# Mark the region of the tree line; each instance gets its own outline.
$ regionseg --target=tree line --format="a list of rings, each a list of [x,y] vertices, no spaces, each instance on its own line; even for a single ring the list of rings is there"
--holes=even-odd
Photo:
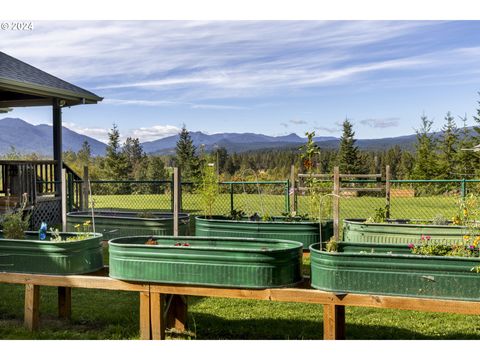
[[[81,175],[84,166],[88,166],[90,177],[94,179],[145,180],[163,180],[171,177],[172,167],[177,165],[181,170],[184,181],[199,182],[206,163],[213,163],[221,180],[275,180],[288,178],[292,164],[301,172],[305,171],[300,148],[258,150],[239,153],[230,153],[225,147],[218,147],[208,154],[203,147],[196,148],[187,129],[183,126],[176,145],[175,154],[169,155],[154,155],[145,153],[138,138],[129,137],[121,144],[119,128],[114,124],[108,135],[108,142],[105,156],[92,156],[90,146],[86,140],[78,152],[68,151],[64,153],[64,161]],[[348,119],[344,120],[338,149],[326,149],[319,142],[320,152],[314,160],[314,171],[320,173],[332,173],[334,167],[339,165],[341,173],[377,173],[390,164],[393,179],[435,179],[474,178],[480,175],[480,157],[472,149],[480,143],[480,105],[473,119],[475,123],[473,130],[467,126],[467,116],[460,117],[460,127],[450,111],[444,116],[441,132],[432,132],[434,121],[426,115],[421,115],[416,134],[416,143],[413,151],[404,149],[397,145],[384,150],[363,150],[358,148],[352,122]],[[21,156],[13,151],[2,158],[17,158]],[[39,158],[34,154],[30,154],[27,158]]]

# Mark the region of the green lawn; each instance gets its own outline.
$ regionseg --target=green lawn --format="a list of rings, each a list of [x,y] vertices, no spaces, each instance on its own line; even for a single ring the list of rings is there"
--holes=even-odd
[[[439,214],[451,218],[456,210],[456,198],[452,196],[431,196],[427,197],[401,198],[391,198],[391,218],[400,218],[430,219]],[[170,195],[94,195],[95,208],[133,209],[144,210],[170,210],[171,200]],[[279,215],[285,211],[285,197],[281,195],[235,194],[234,199],[234,208],[244,210],[247,214],[260,213],[266,213],[270,215]],[[340,199],[340,218],[365,218],[373,215],[374,209],[385,206],[385,199],[381,197],[360,196],[362,197],[345,197]],[[194,213],[202,213],[201,197],[197,194],[183,193],[183,211]],[[214,214],[230,214],[230,194],[220,194],[214,204]],[[307,198],[298,196],[298,208],[300,213],[308,212]]]
[[[65,322],[56,319],[56,288],[41,287],[41,326],[39,331],[33,334],[22,328],[23,308],[23,287],[18,285],[0,285],[0,339],[138,339],[138,314],[139,302],[137,293],[78,289],[73,289],[72,322]],[[190,332],[183,334],[167,334],[167,338],[186,339],[322,339],[322,305],[211,298],[191,298],[189,300],[189,314]],[[360,308],[349,307],[347,311],[347,339],[480,339],[480,317],[472,316]]]

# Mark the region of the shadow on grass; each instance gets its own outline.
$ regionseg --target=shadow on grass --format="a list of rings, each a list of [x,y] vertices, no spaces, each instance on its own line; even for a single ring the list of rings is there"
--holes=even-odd
[[[191,332],[188,338],[200,340],[323,340],[323,322],[319,321],[275,319],[256,319],[236,320],[226,319],[213,315],[198,313],[189,315],[189,328]],[[443,335],[427,335],[400,327],[351,324],[346,323],[346,340],[440,340],[473,339],[478,340],[478,335],[465,333],[450,333]],[[180,339],[182,334],[174,336]]]

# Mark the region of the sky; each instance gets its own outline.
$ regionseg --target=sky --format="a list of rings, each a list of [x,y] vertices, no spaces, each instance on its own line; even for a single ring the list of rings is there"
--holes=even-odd
[[[189,131],[201,131],[209,134],[223,132],[253,132],[276,136],[295,133],[303,137],[306,131],[315,131],[317,136],[341,136],[341,121],[347,118],[353,122],[357,138],[380,138],[412,134],[419,126],[422,113],[434,120],[434,130],[440,129],[449,110],[461,125],[460,116],[468,116],[468,125],[472,125],[480,97],[480,21],[82,21],[35,21],[32,31],[0,31],[0,50],[32,65],[104,97],[102,103],[63,109],[64,126],[105,142],[113,123],[117,124],[123,137],[130,136],[137,137],[143,142],[176,134],[184,123]],[[33,124],[51,123],[51,108],[16,108],[6,116],[21,118]]]

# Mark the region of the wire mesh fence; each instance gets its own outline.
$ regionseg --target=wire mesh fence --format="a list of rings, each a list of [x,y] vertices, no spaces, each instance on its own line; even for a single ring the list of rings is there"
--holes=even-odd
[[[437,216],[442,216],[449,219],[456,213],[459,201],[469,194],[480,194],[480,180],[390,180],[390,219],[431,219]],[[290,201],[294,201],[297,213],[302,214],[316,215],[308,191],[297,191],[293,200],[289,197],[290,183],[287,179],[276,181],[224,182],[219,184],[219,191],[214,200],[213,208],[214,214],[225,215],[230,214],[232,210],[241,210],[248,215],[256,213],[260,215],[278,216],[291,210]],[[121,181],[115,180],[90,180],[91,193],[90,204],[92,199],[95,209],[137,210],[142,211],[173,211],[173,182],[169,180]],[[351,181],[342,183],[346,188],[358,187],[358,191],[341,192],[340,196],[339,221],[348,218],[364,219],[373,215],[376,209],[385,208],[387,201],[385,192],[375,193],[361,191],[366,187],[373,186],[366,183],[353,186]],[[192,183],[182,183],[182,211],[197,215],[203,214],[205,208],[200,189]],[[332,217],[332,203],[333,181],[324,183],[314,208],[323,207],[323,218]]]
[[[147,180],[143,181],[117,180],[91,180],[88,191],[91,195],[88,203],[98,209],[152,211],[173,211],[173,180]],[[219,184],[218,193],[214,200],[213,209],[214,214],[227,215],[233,210],[242,211],[250,215],[256,213],[262,215],[277,216],[289,210],[288,181],[262,181],[260,182],[224,182]],[[181,199],[182,211],[190,213],[194,215],[203,213],[205,207],[200,187],[192,182],[183,182],[181,186]]]

